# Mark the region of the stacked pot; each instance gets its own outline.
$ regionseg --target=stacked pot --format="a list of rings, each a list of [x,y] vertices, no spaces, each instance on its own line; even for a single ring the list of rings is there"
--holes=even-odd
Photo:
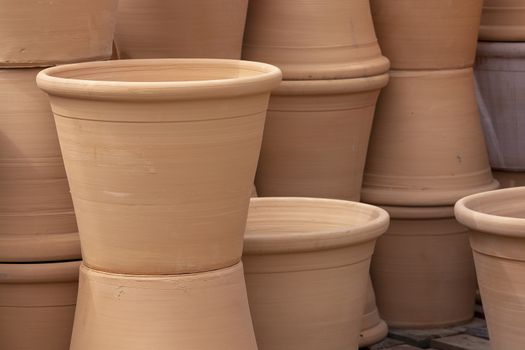
[[[1,0],[0,9],[0,105],[0,310],[0,349],[22,349],[65,350],[69,348],[78,284],[78,272],[81,256],[77,225],[52,113],[46,95],[37,88],[35,79],[41,68],[69,62],[76,62],[97,59],[108,59],[111,55],[117,1],[99,0],[58,0],[54,2]]]
[[[382,92],[377,106],[363,182],[362,200],[385,208],[391,214],[391,228],[378,242],[371,269],[379,310],[389,325],[398,328],[431,328],[456,324],[467,321],[473,317],[476,286],[474,267],[468,240],[468,230],[454,220],[453,204],[464,195],[497,188],[498,184],[492,176],[476,103],[472,65],[473,66],[482,5],[482,0],[398,0],[372,0],[371,4],[376,32],[384,53],[391,61],[390,83]]]

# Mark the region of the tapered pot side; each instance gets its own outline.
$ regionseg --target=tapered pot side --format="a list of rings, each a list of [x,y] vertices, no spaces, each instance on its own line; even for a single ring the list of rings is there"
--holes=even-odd
[[[525,4],[519,0],[484,0],[484,3],[479,34],[479,39],[483,41],[508,42],[520,42],[525,41]]]
[[[276,67],[259,63],[230,60],[195,60],[161,59],[157,60],[128,60],[66,65],[48,69],[39,74],[36,82],[50,97],[77,217],[85,265],[98,270],[119,273],[142,274],[171,274],[204,271],[230,266],[240,261],[246,216],[259,153],[270,90],[280,82],[281,74]]]

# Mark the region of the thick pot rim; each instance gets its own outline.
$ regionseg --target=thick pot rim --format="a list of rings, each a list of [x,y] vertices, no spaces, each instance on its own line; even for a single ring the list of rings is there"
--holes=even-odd
[[[82,261],[80,260],[76,260],[74,261],[53,262],[35,263],[0,263],[0,284],[9,283],[44,283],[67,282],[74,282],[78,280],[80,266]]]

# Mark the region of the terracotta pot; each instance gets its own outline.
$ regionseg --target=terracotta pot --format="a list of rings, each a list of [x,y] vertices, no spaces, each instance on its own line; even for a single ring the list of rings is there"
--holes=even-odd
[[[389,60],[382,56],[375,34],[368,0],[333,0],[329,1],[321,0],[304,1],[300,0],[250,0],[243,49],[243,59],[266,62],[279,66],[283,71],[284,79],[296,80],[315,79],[354,78],[384,74],[389,68]]]
[[[491,350],[521,350],[525,341],[525,335],[523,331],[525,327],[525,242],[524,238],[525,226],[525,213],[523,205],[525,198],[525,187],[518,187],[473,195],[462,199],[456,204],[455,211],[456,216],[459,221],[470,228],[470,243],[473,251],[479,285],[490,336]]]
[[[385,207],[391,217],[391,225],[386,234],[378,240],[371,266],[371,274],[375,289],[377,305],[383,318],[391,328],[436,328],[454,325],[469,321],[474,315],[476,289],[476,279],[473,261],[468,241],[468,230],[454,219],[453,207],[444,207],[413,208],[407,207]]]
[[[525,117],[522,112],[525,107],[525,103],[521,98],[517,98],[525,88],[525,43],[498,43],[480,42],[478,46],[478,53],[475,70],[477,84],[478,100],[492,167],[498,169],[516,171],[525,170],[525,141],[522,136],[525,131]]]
[[[212,270],[233,265],[241,260],[245,221],[259,153],[270,90],[280,82],[281,74],[276,67],[260,63],[230,60],[205,60],[161,59],[157,60],[128,60],[66,65],[43,70],[37,77],[38,85],[49,94],[55,118],[78,221],[85,265],[101,271],[132,274],[174,274]]]
[[[388,336],[388,325],[380,317],[376,304],[375,292],[371,280],[369,280],[364,315],[362,319],[361,333],[360,336],[359,347],[366,347],[379,342]]]
[[[520,187],[525,185],[525,172],[507,172],[495,171],[493,172],[495,179],[497,179],[501,186],[501,188]]]
[[[253,198],[251,202],[247,225],[243,257],[247,290],[259,350],[287,349],[292,350],[327,349],[357,349],[367,291],[370,257],[373,252],[376,238],[384,232],[388,225],[388,214],[379,208],[359,203],[325,199],[301,198],[282,198]]]
[[[384,205],[407,206],[428,206],[451,205],[464,195],[497,188],[498,184],[492,177],[475,97],[472,69],[457,70],[425,71],[392,71],[390,83],[383,91],[378,101],[370,143],[363,183],[362,199],[366,202]]]
[[[260,196],[301,196],[359,200],[363,173],[376,102],[380,89],[388,83],[388,74],[366,78],[310,81],[283,81],[278,89],[273,92],[270,102],[256,180],[257,191]]]
[[[484,0],[484,4],[479,35],[479,39],[485,41],[525,41],[525,3],[520,0]]]
[[[13,350],[69,350],[78,285],[78,277],[79,261],[65,262],[25,264],[0,264],[0,349]]]
[[[106,59],[110,58],[112,51],[112,43],[115,26],[118,0],[55,0],[51,1],[29,0],[0,0],[0,40],[2,44],[0,48],[0,67],[43,67],[62,63]]]
[[[392,68],[405,70],[438,69],[450,69],[468,67],[472,66],[474,62],[477,39],[483,0],[423,0],[371,0],[372,14],[379,43],[385,55],[390,59]]]
[[[53,118],[46,95],[37,88],[35,78],[40,69],[0,69],[0,235],[0,262],[27,262],[81,259],[80,246],[74,212]]]
[[[227,58],[240,59],[242,43],[248,5],[248,0],[202,0],[198,1],[176,0],[120,0],[119,4],[117,28],[115,36],[121,58],[151,58],[174,57]]]
[[[123,275],[104,273],[81,266],[78,302],[70,350],[142,350],[147,349],[164,350],[183,349],[202,350],[215,349],[219,343],[222,349],[241,350],[257,350],[249,309],[241,263],[224,269],[194,274],[155,276],[145,276]]]

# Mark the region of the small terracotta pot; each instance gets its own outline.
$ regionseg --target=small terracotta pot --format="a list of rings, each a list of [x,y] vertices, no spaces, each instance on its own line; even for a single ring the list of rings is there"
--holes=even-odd
[[[242,264],[239,263],[231,267],[203,273],[159,276],[144,276],[109,274],[90,269],[85,266],[81,266],[79,293],[75,322],[70,350],[142,350],[146,349],[165,350],[181,349],[204,350],[219,348],[233,350],[257,350],[244,282]]]
[[[449,69],[469,67],[473,65],[483,0],[424,0],[371,0],[372,14],[379,43],[385,55],[390,59],[392,68],[405,70],[416,69]]]
[[[51,1],[29,0],[0,0],[0,43],[0,67],[4,68],[19,67],[43,67],[63,63],[94,60],[107,59],[111,56],[113,35],[115,27],[117,6],[118,0],[55,0]]]
[[[508,172],[494,171],[493,174],[500,184],[501,188],[505,188],[518,187],[525,186],[525,172]]]
[[[40,69],[0,69],[0,262],[27,262],[81,259],[80,245],[73,207],[54,122],[47,96],[36,87],[35,78]]]
[[[474,255],[478,280],[490,337],[491,349],[496,350],[522,350],[525,343],[525,289],[525,211],[523,205],[525,198],[525,187],[519,187],[477,194],[462,199],[456,204],[455,211],[456,216],[459,221],[470,228],[470,242]]]
[[[369,138],[376,102],[381,88],[388,83],[388,74],[368,78],[309,81],[283,81],[278,89],[274,91],[270,100],[263,141],[256,179],[257,190],[260,196],[301,196],[359,200]]]
[[[25,264],[0,264],[0,348],[8,350],[69,350],[70,341],[77,294],[79,261],[65,262]]]
[[[376,304],[375,292],[370,279],[369,281],[364,315],[362,319],[362,324],[359,345],[359,347],[366,347],[379,342],[388,336],[388,325],[380,317]]]
[[[525,90],[525,43],[505,43],[479,42],[475,72],[478,94],[478,100],[492,167],[497,169],[515,171],[525,171],[525,140],[522,136],[525,132],[525,116],[522,112],[525,108],[525,101],[518,97]]]
[[[161,59],[157,60],[126,60],[67,65],[46,69],[37,76],[38,85],[49,94],[55,118],[78,221],[84,261],[87,266],[102,271],[132,274],[174,274],[204,271],[230,266],[240,261],[247,211],[261,143],[266,111],[271,89],[280,83],[281,73],[277,68],[266,64],[236,60]]]
[[[474,315],[476,289],[476,279],[474,266],[468,240],[468,229],[459,224],[454,218],[453,207],[442,207],[413,208],[407,207],[384,207],[391,215],[391,225],[386,234],[378,240],[371,266],[371,274],[376,294],[376,301],[382,317],[392,328],[436,328],[460,324],[469,321]]]
[[[292,350],[327,349],[357,349],[361,327],[361,320],[365,306],[370,258],[373,252],[376,238],[384,232],[388,225],[388,214],[379,208],[359,203],[325,199],[301,198],[282,198],[253,198],[251,202],[246,231],[243,259],[248,297],[259,350],[287,349]]]
[[[479,35],[479,39],[485,41],[516,41],[518,42],[525,41],[525,3],[520,0],[484,0],[483,10]]]
[[[174,57],[225,58],[240,59],[243,37],[248,5],[248,0],[201,0],[197,1],[177,0],[119,0],[118,19],[115,37],[121,58],[165,58]]]
[[[282,69],[284,79],[297,80],[347,78],[355,78],[382,74],[389,70],[389,60],[382,56],[375,34],[368,0],[333,0],[329,1],[321,0],[304,1],[300,0],[250,0],[243,49],[243,59],[272,63]]]
[[[362,198],[364,202],[384,205],[407,206],[429,206],[452,205],[460,198],[468,194],[497,188],[498,184],[492,177],[475,97],[472,69],[428,71],[392,71],[390,82],[379,97],[368,153],[363,183]]]

